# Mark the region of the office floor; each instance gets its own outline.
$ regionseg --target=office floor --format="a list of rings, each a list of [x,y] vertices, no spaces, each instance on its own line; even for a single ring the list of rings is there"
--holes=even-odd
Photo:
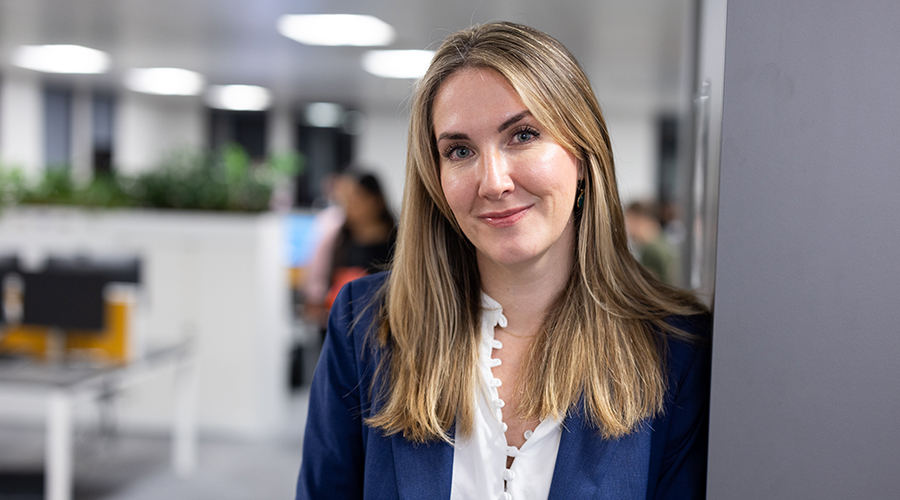
[[[198,469],[192,476],[184,478],[176,476],[169,463],[170,441],[166,435],[147,436],[120,434],[112,438],[102,438],[95,429],[80,429],[75,442],[74,500],[221,500],[292,499],[301,456],[302,433],[304,429],[308,394],[301,389],[293,397],[287,425],[274,438],[261,442],[224,439],[200,435]],[[0,425],[0,470],[28,476],[30,472],[39,473],[43,463],[43,429],[36,427],[13,427]],[[13,498],[0,491],[0,499]]]

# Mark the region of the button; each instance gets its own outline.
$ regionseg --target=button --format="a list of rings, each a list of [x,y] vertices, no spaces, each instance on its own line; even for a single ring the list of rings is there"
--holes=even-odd
[[[502,363],[501,359],[495,358],[491,358],[489,363],[491,368],[495,367],[500,366]]]
[[[499,409],[499,408],[503,408],[505,406],[505,402],[501,399],[498,399],[494,401],[494,406]]]
[[[502,431],[505,433],[508,429],[508,424],[504,423],[502,423]]]
[[[491,382],[491,387],[492,387],[496,388],[501,386],[502,384],[502,380],[498,378],[493,378]]]
[[[531,438],[533,434],[533,431],[529,430],[526,430],[524,433],[524,437],[526,440]]]
[[[517,447],[513,446],[508,446],[507,449],[507,455],[508,457],[512,457],[514,458],[518,456],[519,450]]]
[[[507,327],[508,323],[506,318],[502,313],[499,315],[498,322],[499,326],[503,328]]]
[[[495,349],[502,349],[503,346],[501,342],[500,341],[495,339],[495,340],[492,341],[492,347]]]
[[[503,479],[507,481],[511,481],[516,478],[515,477],[515,472],[509,469],[504,469],[503,473],[502,474]]]

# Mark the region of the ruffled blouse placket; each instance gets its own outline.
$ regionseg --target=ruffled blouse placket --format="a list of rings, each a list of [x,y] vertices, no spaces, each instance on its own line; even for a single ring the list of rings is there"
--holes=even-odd
[[[507,320],[502,311],[502,306],[485,294],[482,294],[482,330],[480,356],[480,370],[488,409],[494,418],[486,420],[495,422],[497,427],[495,432],[496,440],[494,444],[505,450],[505,456],[515,459],[509,468],[504,467],[501,472],[504,490],[498,498],[502,500],[511,500],[515,498],[534,498],[533,493],[543,490],[548,491],[558,445],[560,422],[551,419],[542,421],[534,431],[528,430],[524,432],[525,442],[520,449],[507,443],[506,434],[509,425],[504,422],[503,411],[505,403],[499,396],[498,388],[504,384],[502,380],[494,376],[492,369],[503,364],[501,359],[492,357],[493,351],[503,349],[502,343],[494,338],[494,327],[507,328]],[[533,450],[541,441],[545,449],[551,456],[541,452],[541,457],[533,456]],[[522,473],[526,473],[520,477],[529,477],[529,484],[518,484],[517,477]],[[543,460],[552,459],[549,465]],[[483,411],[485,405],[478,405]],[[523,460],[518,458],[524,454]]]

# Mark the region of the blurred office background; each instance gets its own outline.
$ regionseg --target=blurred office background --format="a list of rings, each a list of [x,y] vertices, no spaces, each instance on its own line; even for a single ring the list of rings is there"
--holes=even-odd
[[[503,19],[532,25],[560,39],[582,63],[603,106],[612,136],[623,202],[650,207],[659,236],[672,242],[673,281],[689,286],[689,242],[684,228],[691,212],[694,74],[699,4],[690,0],[624,2],[503,0],[447,3],[409,2],[306,2],[233,0],[132,2],[33,0],[0,0],[0,180],[3,184],[0,212],[0,255],[13,259],[19,274],[42,273],[52,259],[86,262],[137,259],[141,276],[131,287],[124,351],[111,361],[135,362],[156,348],[190,339],[197,368],[194,414],[199,440],[195,470],[184,475],[169,466],[169,432],[177,394],[177,368],[165,368],[121,390],[75,404],[72,489],[76,498],[290,498],[299,462],[307,387],[321,340],[316,321],[305,314],[305,284],[322,231],[320,214],[334,202],[327,188],[349,164],[373,173],[381,182],[390,209],[399,212],[403,187],[409,95],[432,51],[448,33],[480,22]],[[40,483],[45,456],[45,404],[30,388],[0,392],[0,474]],[[375,23],[342,31],[319,19],[305,26],[298,14],[360,14]],[[13,316],[5,325],[6,357],[23,356],[22,327]],[[48,45],[76,45],[54,62],[42,52]],[[8,279],[7,303],[22,297],[22,280]],[[45,361],[45,344],[25,353]],[[664,205],[673,216],[661,222]],[[317,33],[327,40],[304,39]]]
[[[177,366],[162,363],[157,372],[74,405],[72,490],[78,499],[196,498],[290,498],[300,459],[306,388],[320,339],[317,324],[304,314],[304,281],[309,277],[334,175],[350,165],[363,166],[381,180],[389,206],[397,212],[402,198],[408,100],[423,54],[402,52],[413,67],[378,66],[386,51],[431,50],[451,31],[499,18],[529,24],[560,39],[583,64],[607,116],[624,204],[650,216],[671,247],[675,284],[695,289],[715,308],[710,481],[710,498],[898,498],[898,437],[891,419],[898,412],[896,322],[892,317],[900,276],[887,255],[899,245],[893,214],[898,210],[897,89],[898,4],[887,0],[796,2],[720,0],[561,1],[505,0],[446,2],[290,2],[281,0],[125,1],[0,0],[0,270],[4,275],[3,343],[14,344],[5,361],[50,353],[43,330],[20,331],[29,276],[59,267],[138,262],[137,277],[105,294],[104,313],[118,327],[103,326],[117,341],[50,335],[81,364],[136,363],[160,346],[189,344],[197,375],[192,400],[199,443],[194,467],[169,467],[171,421],[184,399]],[[0,477],[43,483],[47,412],[35,389],[5,383],[0,398]],[[326,25],[281,16],[299,14],[363,14],[384,22],[350,31],[381,38],[335,46],[293,40]],[[47,66],[36,45],[79,45],[63,55],[64,68]],[[83,57],[93,68],[72,68]]]

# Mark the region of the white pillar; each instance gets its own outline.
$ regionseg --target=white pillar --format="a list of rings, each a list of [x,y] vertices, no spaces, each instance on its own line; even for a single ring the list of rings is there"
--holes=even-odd
[[[296,142],[295,137],[296,133],[292,110],[289,106],[276,102],[276,106],[269,111],[267,127],[268,129],[266,150],[267,154],[277,154],[281,153],[292,152],[296,150]]]
[[[30,177],[35,177],[43,171],[44,165],[43,134],[43,108],[42,87],[36,75],[17,71],[10,71],[5,73],[0,81],[0,164],[6,167],[20,168]]]
[[[196,470],[197,460],[196,404],[198,380],[198,364],[192,345],[189,353],[183,353],[178,363],[176,378],[174,410],[175,414],[173,423],[172,442],[172,465],[177,475],[184,477],[190,475]]]
[[[92,97],[90,88],[77,87],[73,90],[72,98],[71,151],[72,179],[78,183],[86,183],[93,177],[93,136]]]
[[[47,421],[45,488],[45,495],[48,500],[72,500],[72,478],[73,464],[72,435],[72,413],[70,396],[65,390],[61,389],[50,395],[48,404]]]

